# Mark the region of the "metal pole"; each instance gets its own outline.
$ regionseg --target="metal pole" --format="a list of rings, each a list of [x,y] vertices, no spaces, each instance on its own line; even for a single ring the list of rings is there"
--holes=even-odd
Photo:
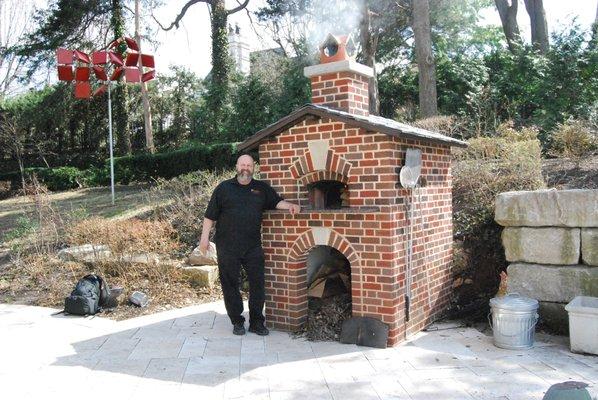
[[[410,194],[408,213],[409,226],[408,231],[408,244],[406,274],[406,293],[405,297],[406,305],[406,313],[405,320],[408,321],[410,320],[410,314],[412,278],[412,269],[413,247],[413,202],[414,198],[413,193],[414,188],[409,188]]]
[[[108,107],[109,129],[109,140],[110,162],[111,188],[111,197],[112,205],[116,204],[115,203],[115,196],[114,173],[114,169],[113,146],[112,122],[111,103],[111,82],[112,81],[108,80]]]

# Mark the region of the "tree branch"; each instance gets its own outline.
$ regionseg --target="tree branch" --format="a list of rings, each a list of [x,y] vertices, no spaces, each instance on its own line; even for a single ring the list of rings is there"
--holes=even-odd
[[[152,17],[157,24],[159,25],[162,30],[167,31],[171,30],[174,27],[179,28],[179,24],[181,20],[184,16],[189,8],[193,5],[201,2],[211,4],[211,0],[190,0],[183,6],[180,13],[171,24],[171,25],[166,28],[160,23],[152,13]]]
[[[230,10],[228,10],[227,9],[226,14],[229,15],[233,14],[243,9],[248,5],[249,1],[250,0],[245,0],[243,3],[236,7]]]

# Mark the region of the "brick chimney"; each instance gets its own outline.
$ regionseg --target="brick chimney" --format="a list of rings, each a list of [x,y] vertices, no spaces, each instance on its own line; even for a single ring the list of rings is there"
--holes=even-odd
[[[311,79],[312,103],[321,105],[358,115],[369,116],[369,104],[368,83],[373,74],[372,68],[355,62],[356,47],[353,40],[350,36],[336,36],[329,34],[325,41],[320,45],[320,64],[304,68],[304,75]]]

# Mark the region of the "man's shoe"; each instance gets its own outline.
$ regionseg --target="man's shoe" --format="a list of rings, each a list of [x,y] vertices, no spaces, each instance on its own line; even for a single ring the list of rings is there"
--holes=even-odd
[[[257,323],[259,324],[250,325],[249,329],[249,332],[251,332],[261,336],[265,336],[269,334],[269,330],[262,324],[264,323]]]
[[[246,331],[244,325],[244,323],[235,323],[233,329],[233,334],[236,335],[245,335]]]

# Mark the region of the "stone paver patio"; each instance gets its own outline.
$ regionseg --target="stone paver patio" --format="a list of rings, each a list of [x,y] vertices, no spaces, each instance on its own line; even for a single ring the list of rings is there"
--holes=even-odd
[[[382,350],[330,342],[308,342],[281,332],[272,332],[267,338],[251,334],[241,337],[234,336],[222,303],[216,302],[119,322],[97,317],[82,318],[53,315],[57,310],[46,308],[0,304],[0,391],[2,398],[21,399],[66,398],[83,395],[87,399],[241,399],[360,399],[435,399],[540,399],[551,384],[568,380],[583,381],[591,385],[590,391],[594,397],[598,386],[598,357],[571,353],[562,338],[539,336],[533,349],[522,351],[501,350],[493,346],[491,338],[472,328],[458,328],[456,323],[436,325],[437,330],[419,334],[400,346]]]

